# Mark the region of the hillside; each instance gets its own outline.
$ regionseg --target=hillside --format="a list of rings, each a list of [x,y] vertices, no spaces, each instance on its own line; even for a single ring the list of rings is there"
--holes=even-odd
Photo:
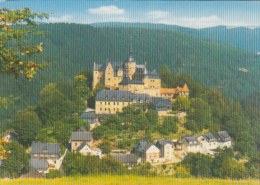
[[[259,28],[251,29],[243,27],[231,28],[224,26],[220,26],[208,28],[199,29],[195,29],[184,27],[173,25],[158,24],[146,23],[113,23],[107,22],[109,23],[93,23],[92,25],[96,27],[135,27],[153,29],[159,29],[172,30],[180,32],[189,34],[196,37],[201,38],[209,39],[209,40],[223,43],[249,51],[256,53],[260,51],[260,30]]]
[[[201,39],[182,33],[171,30],[150,29],[142,28],[119,28],[93,27],[89,25],[63,24],[46,24],[38,26],[38,29],[45,30],[49,32],[48,36],[38,39],[43,42],[44,51],[41,57],[43,61],[50,62],[49,67],[40,73],[31,82],[21,79],[16,80],[2,75],[0,82],[1,86],[1,96],[6,97],[11,94],[20,98],[6,110],[1,111],[2,122],[8,123],[17,110],[23,109],[29,105],[34,105],[39,102],[39,94],[41,89],[48,83],[53,82],[67,81],[71,79],[80,72],[87,69],[92,70],[93,62],[102,63],[108,59],[112,61],[120,61],[125,60],[128,54],[130,39],[131,35],[133,38],[133,52],[137,62],[142,63],[146,61],[149,67],[159,69],[165,63],[175,74],[184,73],[189,75],[195,80],[209,87],[216,87],[231,98],[236,98],[241,99],[253,92],[259,90],[259,77],[260,61],[255,54],[237,48],[207,40]],[[249,72],[242,72],[238,68],[245,68]]]

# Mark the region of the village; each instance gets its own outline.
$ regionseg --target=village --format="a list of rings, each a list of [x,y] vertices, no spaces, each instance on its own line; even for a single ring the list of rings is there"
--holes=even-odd
[[[185,117],[187,113],[183,110],[176,113],[172,113],[172,104],[179,96],[189,98],[189,89],[186,83],[183,87],[171,88],[161,88],[161,79],[155,70],[148,71],[146,64],[142,65],[137,65],[132,52],[132,47],[129,52],[129,56],[125,62],[119,63],[115,63],[107,61],[103,64],[94,64],[93,75],[93,91],[99,83],[106,88],[98,92],[95,98],[95,109],[87,108],[81,115],[82,120],[88,123],[90,127],[89,131],[82,127],[70,133],[70,137],[69,144],[63,153],[60,143],[45,143],[33,142],[31,146],[28,150],[30,154],[30,164],[31,170],[34,170],[43,175],[48,173],[52,170],[58,170],[62,169],[62,161],[68,152],[76,152],[86,156],[95,156],[100,159],[110,156],[130,169],[138,165],[149,163],[154,166],[181,162],[188,153],[200,153],[211,156],[226,148],[232,148],[232,139],[226,131],[222,131],[214,133],[207,133],[198,136],[186,134],[183,134],[181,138],[174,138],[160,139],[152,141],[145,139],[139,139],[131,149],[121,149],[113,148],[110,153],[105,154],[98,146],[103,140],[94,140],[93,133],[91,130],[100,126],[109,114],[117,116],[118,113],[122,112],[123,108],[132,105],[143,105],[144,111],[149,108],[157,111],[159,118],[159,125],[164,117],[177,117],[183,124],[185,121]],[[4,135],[4,141],[9,142],[18,141],[19,136],[16,132],[12,131]]]

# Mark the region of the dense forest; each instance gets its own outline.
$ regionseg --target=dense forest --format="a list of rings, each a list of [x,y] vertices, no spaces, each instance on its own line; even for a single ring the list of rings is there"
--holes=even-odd
[[[122,61],[126,59],[130,45],[130,37],[132,36],[133,49],[134,55],[138,63],[143,63],[147,62],[149,67],[159,69],[164,63],[172,71],[175,76],[179,74],[186,74],[196,81],[210,88],[213,87],[224,93],[228,97],[234,100],[241,100],[245,98],[253,92],[259,92],[259,69],[260,65],[259,58],[256,54],[227,45],[198,38],[186,34],[171,30],[136,28],[122,28],[94,27],[89,25],[67,24],[44,24],[37,27],[37,29],[49,32],[46,36],[40,37],[37,41],[43,42],[44,51],[41,55],[42,61],[49,64],[47,68],[40,72],[33,80],[29,82],[23,79],[11,79],[5,76],[1,76],[1,97],[6,97],[13,95],[17,99],[7,109],[1,111],[2,124],[8,125],[19,110],[25,109],[28,105],[37,105],[40,101],[40,92],[46,84],[60,82],[67,82],[82,71],[87,70],[91,70],[94,62],[101,63],[107,60],[114,61]],[[239,70],[239,68],[246,68],[247,72]],[[177,85],[173,83],[173,88]],[[35,38],[27,38],[32,40]]]
[[[234,27],[220,26],[205,28],[198,29],[178,26],[176,25],[154,24],[152,23],[129,23],[109,22],[105,22],[103,23],[96,23],[90,24],[96,27],[131,27],[140,28],[157,29],[172,30],[184,33],[186,33],[199,38],[204,38],[209,40],[227,44],[239,48],[256,53],[260,51],[260,29],[258,28]]]

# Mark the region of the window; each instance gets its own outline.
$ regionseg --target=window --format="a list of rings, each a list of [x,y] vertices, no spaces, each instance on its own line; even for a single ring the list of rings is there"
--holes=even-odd
[[[100,111],[102,111],[102,108],[100,108]]]
[[[115,111],[115,108],[113,108],[113,111]]]
[[[108,102],[105,102],[105,106],[107,103]]]
[[[117,111],[119,111],[119,108],[117,108]]]
[[[102,102],[100,102],[100,105],[102,105]]]
[[[110,78],[107,79],[110,81]]]
[[[119,105],[119,102],[116,104]]]
[[[112,104],[115,105],[115,102]]]
[[[106,107],[105,110],[106,112]]]
[[[108,102],[108,105],[110,105],[110,102]]]

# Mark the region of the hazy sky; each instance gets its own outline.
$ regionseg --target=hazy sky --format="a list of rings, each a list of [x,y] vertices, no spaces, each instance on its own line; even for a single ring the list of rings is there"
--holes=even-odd
[[[158,23],[183,26],[194,28],[202,28],[223,25],[233,27],[243,26],[251,28],[260,27],[260,2],[238,1],[222,2],[224,1],[213,1],[209,2],[201,1],[193,1],[189,2],[185,1],[101,1],[59,0],[50,0],[8,1],[0,0],[0,8],[6,7],[12,9],[21,9],[28,6],[32,12],[54,12],[54,14],[50,14],[50,19],[44,21],[49,22],[56,22],[79,23],[86,24],[100,22],[133,22]]]

